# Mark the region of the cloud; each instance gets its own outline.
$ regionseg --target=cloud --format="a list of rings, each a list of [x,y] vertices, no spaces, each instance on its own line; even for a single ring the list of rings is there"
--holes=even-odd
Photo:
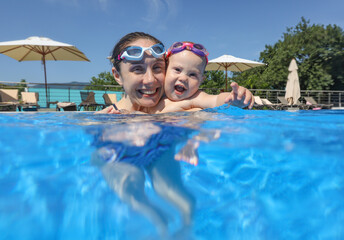
[[[98,0],[98,2],[100,6],[100,8],[104,11],[106,11],[108,7],[108,0]]]
[[[165,0],[166,6],[167,4],[167,9],[168,17],[175,17],[177,14],[177,1],[175,0]]]
[[[156,20],[159,16],[160,12],[163,11],[163,6],[161,2],[161,0],[145,0],[146,4],[147,2],[148,8],[147,6],[148,12],[146,16],[142,18],[142,20],[148,22],[152,22],[156,21]]]
[[[146,5],[147,3],[147,8],[148,10],[147,15],[142,18],[142,20],[147,22],[150,23],[159,21],[160,22],[164,22],[169,18],[176,16],[177,12],[176,4],[176,0],[145,0]]]

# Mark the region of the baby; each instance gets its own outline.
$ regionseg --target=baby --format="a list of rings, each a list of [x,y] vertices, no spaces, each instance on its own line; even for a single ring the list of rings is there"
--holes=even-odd
[[[252,107],[254,102],[252,99],[252,94],[247,94],[246,98],[239,98],[234,95],[238,90],[239,86],[235,83],[230,84],[234,91],[230,93],[222,93],[218,95],[211,95],[199,90],[199,87],[202,83],[204,79],[204,71],[208,61],[208,52],[201,44],[197,44],[190,42],[176,42],[167,50],[166,57],[167,67],[164,87],[165,89],[165,96],[156,107],[147,111],[150,113],[160,113],[182,111],[189,110],[193,111],[220,106],[226,103],[242,108],[247,106]]]

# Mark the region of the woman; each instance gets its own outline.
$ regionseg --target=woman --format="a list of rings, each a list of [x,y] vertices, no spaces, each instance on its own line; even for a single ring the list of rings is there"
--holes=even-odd
[[[175,148],[178,142],[187,140],[190,133],[186,133],[172,126],[157,127],[153,122],[146,123],[132,123],[126,129],[118,128],[110,129],[106,127],[100,132],[95,143],[97,150],[94,155],[93,162],[98,165],[110,187],[116,192],[121,199],[146,216],[154,223],[162,236],[167,234],[168,221],[162,212],[151,203],[144,191],[145,171],[150,177],[153,187],[158,194],[179,209],[183,222],[183,227],[191,226],[194,207],[194,200],[192,196],[183,185],[180,174],[180,167],[178,162],[174,160]],[[149,113],[149,109],[157,105],[161,99],[164,93],[165,64],[164,57],[165,49],[161,42],[149,34],[139,32],[135,32],[126,35],[117,43],[113,50],[112,57],[113,66],[112,71],[115,79],[124,89],[125,95],[117,104],[118,109],[124,110],[129,112],[138,111]],[[247,99],[251,100],[252,94],[244,88],[238,86],[233,93],[233,99],[243,102]],[[97,113],[120,113],[120,111],[111,106]]]
[[[165,66],[164,56],[165,50],[164,46],[161,41],[148,34],[140,32],[134,32],[128,34],[121,38],[119,42],[115,46],[113,50],[111,60],[113,64],[112,71],[115,79],[124,89],[124,97],[116,104],[118,109],[130,112],[139,111],[149,113],[149,109],[157,105],[164,93]],[[232,83],[233,90],[231,93],[231,101],[237,103],[236,106],[247,106],[249,103],[252,107],[253,96],[249,90]],[[96,113],[121,113],[121,111],[117,110],[113,105]]]

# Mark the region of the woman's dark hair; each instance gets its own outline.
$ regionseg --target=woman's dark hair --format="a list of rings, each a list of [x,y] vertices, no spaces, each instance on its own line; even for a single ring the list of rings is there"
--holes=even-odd
[[[147,39],[152,41],[156,43],[161,43],[163,46],[163,43],[159,40],[151,35],[143,32],[132,32],[122,37],[117,43],[114,47],[114,48],[111,55],[111,62],[118,72],[120,72],[120,67],[119,65],[120,61],[118,58],[118,54],[119,56],[122,52],[130,43],[135,41],[139,39]]]

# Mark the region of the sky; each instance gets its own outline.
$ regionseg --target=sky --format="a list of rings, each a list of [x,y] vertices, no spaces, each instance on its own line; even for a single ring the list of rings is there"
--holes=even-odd
[[[291,0],[287,1],[275,0],[248,0],[244,1],[222,0],[77,0],[12,0],[2,2],[0,18],[0,42],[25,39],[31,36],[39,36],[74,45],[89,58],[91,62],[63,61],[46,61],[48,83],[90,82],[91,78],[105,71],[111,71],[111,65],[107,58],[117,41],[126,34],[135,31],[141,31],[151,34],[163,42],[167,48],[175,41],[190,41],[204,45],[210,54],[209,60],[225,54],[256,61],[266,45],[272,45],[281,39],[287,28],[296,26],[303,17],[312,24],[335,24],[344,30],[344,0]],[[31,83],[44,83],[44,68],[40,61],[30,61],[20,62],[0,53],[0,82],[20,82],[21,78]]]

